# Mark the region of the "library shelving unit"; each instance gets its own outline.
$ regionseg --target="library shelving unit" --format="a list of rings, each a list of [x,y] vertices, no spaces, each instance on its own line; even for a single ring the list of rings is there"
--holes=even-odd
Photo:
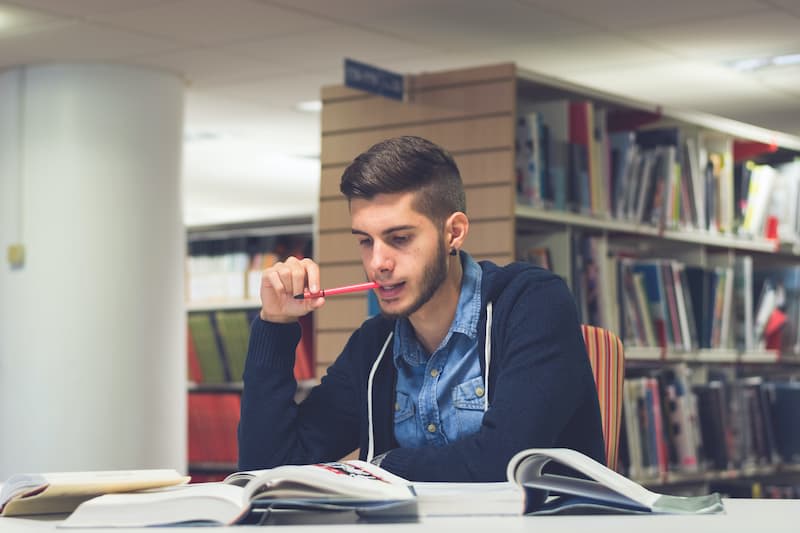
[[[599,192],[605,203],[594,203],[597,190],[589,183],[591,199],[583,206],[556,207],[539,191],[528,199],[519,179],[520,117],[539,112],[551,102],[580,102],[596,120],[584,134],[587,145],[615,128],[636,137],[644,130],[673,130],[692,140],[694,149],[706,158],[715,150],[725,151],[724,172],[731,172],[731,148],[745,146],[758,157],[761,151],[788,158],[800,152],[800,138],[705,114],[674,110],[618,96],[520,69],[511,63],[408,76],[406,98],[399,102],[338,85],[322,88],[320,201],[316,258],[329,285],[353,283],[363,278],[363,270],[351,232],[347,205],[338,188],[342,171],[356,155],[380,140],[400,135],[419,135],[442,145],[453,154],[464,180],[471,226],[466,248],[477,260],[487,259],[502,264],[525,257],[530,249],[547,249],[549,266],[566,280],[578,296],[585,269],[574,244],[579,238],[591,238],[601,257],[664,258],[710,270],[734,267],[741,257],[748,257],[753,269],[800,266],[797,244],[756,236],[743,237],[729,224],[736,210],[731,190],[712,208],[726,216],[709,224],[651,224],[612,215],[613,194],[607,187]],[[758,374],[784,377],[800,371],[795,354],[762,349],[735,350],[732,334],[712,348],[677,349],[631,342],[626,344],[627,376],[648,374],[673,364],[684,364],[704,375],[718,368],[732,372],[734,377]],[[350,334],[366,318],[367,296],[357,294],[330,300],[317,314],[314,325],[318,375],[338,354]],[[797,475],[797,465],[784,461],[779,464],[685,473],[669,470],[654,477],[640,477],[644,483],[663,486],[706,483],[732,479],[766,479],[772,475]],[[620,333],[625,321],[615,298],[607,298],[603,325]],[[588,175],[594,162],[591,150],[582,163]],[[571,165],[581,163],[568,153]],[[609,168],[611,163],[603,159],[600,167]]]
[[[258,288],[261,270],[275,261],[284,259],[290,255],[310,255],[314,232],[312,217],[291,218],[189,228],[186,276],[188,369],[188,437],[189,470],[195,481],[219,479],[236,470],[237,452],[236,436],[242,387],[241,375],[246,354],[250,323],[257,314],[260,307]],[[313,351],[310,316],[307,321],[295,371],[298,381],[298,400],[313,383]]]

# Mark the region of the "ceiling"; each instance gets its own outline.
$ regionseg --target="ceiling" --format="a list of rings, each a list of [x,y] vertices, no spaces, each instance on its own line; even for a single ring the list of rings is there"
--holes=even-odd
[[[0,0],[0,69],[16,65],[46,62],[97,61],[151,66],[178,72],[187,80],[184,168],[184,217],[188,226],[313,214],[315,210],[319,176],[319,113],[298,111],[297,103],[318,99],[320,86],[341,83],[345,56],[404,74],[512,61],[525,68],[646,101],[711,113],[800,136],[800,64],[742,72],[731,65],[734,61],[800,53],[800,0],[49,0]]]

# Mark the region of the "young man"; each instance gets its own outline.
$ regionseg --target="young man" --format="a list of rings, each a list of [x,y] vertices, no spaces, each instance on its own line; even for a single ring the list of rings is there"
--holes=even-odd
[[[378,282],[376,293],[382,314],[365,321],[306,400],[298,405],[293,400],[296,384],[293,377],[294,352],[301,334],[297,318],[324,305],[324,298],[297,300],[294,295],[320,290],[320,270],[311,259],[290,259],[263,271],[260,318],[253,323],[245,371],[239,438],[239,468],[248,469],[337,460],[359,447],[361,457],[412,481],[504,481],[506,464],[515,452],[532,447],[569,447],[605,463],[598,399],[573,300],[562,279],[548,271],[520,262],[501,267],[489,262],[476,263],[464,250],[469,227],[462,181],[452,157],[437,145],[417,137],[401,137],[380,142],[355,159],[342,175],[341,189],[349,201],[353,233],[368,280]]]

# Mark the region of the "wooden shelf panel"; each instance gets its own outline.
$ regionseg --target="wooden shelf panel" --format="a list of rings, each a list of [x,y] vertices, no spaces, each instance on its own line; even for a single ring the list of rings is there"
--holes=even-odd
[[[473,185],[491,185],[504,184],[513,185],[514,179],[513,152],[510,147],[473,152],[451,153],[459,169],[460,174],[465,187],[469,187]],[[323,166],[321,171],[320,192],[321,201],[344,198],[339,189],[341,177],[347,165],[343,164],[328,166]],[[468,200],[468,210],[472,205]]]
[[[511,78],[503,80],[492,80],[469,85],[437,87],[413,92],[408,101],[389,100],[379,96],[366,95],[362,98],[344,100],[327,104],[323,108],[321,115],[321,130],[323,135],[336,132],[400,126],[435,120],[461,119],[482,115],[513,112],[513,107],[515,86]]]
[[[513,114],[509,113],[482,117],[387,128],[327,135],[322,135],[321,158],[321,165],[340,164],[347,163],[360,153],[374,144],[387,138],[404,135],[414,135],[426,138],[455,152],[477,151],[491,149],[509,149],[514,147],[514,132],[511,126]]]
[[[735,350],[713,349],[704,349],[693,352],[665,352],[658,347],[625,346],[625,361],[636,362],[644,362],[657,361],[661,362],[718,363],[777,364],[793,363],[782,358],[776,351],[762,351],[740,352]]]

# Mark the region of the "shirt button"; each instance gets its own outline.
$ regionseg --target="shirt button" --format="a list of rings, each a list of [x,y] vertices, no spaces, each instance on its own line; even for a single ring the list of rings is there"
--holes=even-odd
[[[439,375],[439,371],[436,369],[432,369],[430,373],[431,377],[435,378]]]
[[[475,393],[477,397],[481,397],[484,395],[484,391],[485,392],[483,387],[476,387],[475,389]]]
[[[435,424],[431,423],[432,424],[428,424],[427,428],[426,428],[428,432],[433,433],[435,432],[437,428]]]
[[[394,409],[395,411],[399,411],[400,409],[400,405],[397,401],[394,405]]]

